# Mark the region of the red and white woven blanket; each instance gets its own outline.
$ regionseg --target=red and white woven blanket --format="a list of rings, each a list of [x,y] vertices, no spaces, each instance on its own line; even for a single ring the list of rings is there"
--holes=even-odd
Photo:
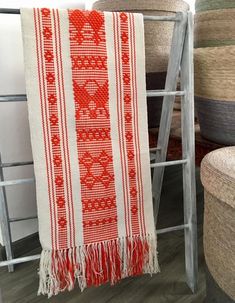
[[[55,295],[66,289],[71,290],[77,280],[81,289],[93,285],[97,286],[107,282],[113,284],[125,277],[138,275],[144,273],[155,273],[159,271],[158,266],[152,204],[149,150],[148,143],[145,73],[144,36],[143,16],[139,14],[119,13],[103,13],[95,11],[65,10],[42,9],[21,9],[29,118],[35,171],[40,239],[43,250],[41,256],[39,273],[40,279],[39,294]]]

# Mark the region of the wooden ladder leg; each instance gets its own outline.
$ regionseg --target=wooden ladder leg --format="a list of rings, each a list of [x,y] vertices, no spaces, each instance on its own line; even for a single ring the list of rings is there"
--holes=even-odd
[[[183,166],[183,185],[184,207],[184,222],[189,226],[185,231],[185,261],[187,282],[193,293],[197,290],[198,274],[198,259],[197,236],[197,224],[196,201],[196,192],[195,169],[195,141],[194,118],[194,84],[193,61],[193,18],[191,12],[188,15],[188,24],[182,60],[181,77],[181,81],[182,89],[187,93],[182,98],[182,137],[183,159],[188,159],[187,163]]]
[[[7,260],[12,260],[13,258],[12,242],[10,224],[9,220],[9,216],[7,204],[7,200],[5,188],[6,187],[0,186],[0,224],[2,233],[3,241],[5,248]],[[0,155],[0,181],[4,181],[3,168],[2,169],[1,153]],[[13,273],[14,269],[14,265],[8,265],[8,271]]]
[[[177,13],[176,16],[181,21],[176,21],[174,27],[172,42],[168,66],[165,88],[165,91],[175,91],[177,86],[177,82],[181,61],[186,29],[187,23],[187,13]],[[169,139],[175,96],[165,96],[163,100],[162,111],[159,130],[156,156],[155,163],[164,162],[166,159],[167,151]],[[163,179],[164,171],[164,167],[159,168],[155,168],[153,174],[153,181],[152,188],[154,205],[154,209],[155,223],[157,222],[160,200]]]

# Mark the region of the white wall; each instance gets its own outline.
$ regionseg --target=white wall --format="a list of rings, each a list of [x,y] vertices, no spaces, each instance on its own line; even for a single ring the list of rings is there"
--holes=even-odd
[[[16,15],[6,15],[0,14],[0,90],[0,94],[25,94],[25,88],[22,42],[21,37],[21,33],[20,16]],[[17,103],[0,103],[0,151],[4,162],[25,161],[32,160],[27,113],[27,106],[26,102],[19,102]],[[33,184],[21,185],[7,188],[7,193],[10,217],[23,217],[37,214],[36,213],[35,189]],[[42,7],[71,7],[84,8],[83,1],[76,0],[46,1],[26,0],[10,1],[0,0],[0,7],[16,8],[29,6]],[[11,224],[12,228],[12,233],[14,241],[26,236],[37,231],[37,220],[31,220]],[[31,165],[27,167],[23,167],[4,169],[5,175],[5,179],[29,178],[33,176],[33,170]],[[0,232],[0,243],[2,243],[2,238]]]
[[[195,12],[195,0],[186,0],[187,4],[188,2],[190,6],[192,12]]]

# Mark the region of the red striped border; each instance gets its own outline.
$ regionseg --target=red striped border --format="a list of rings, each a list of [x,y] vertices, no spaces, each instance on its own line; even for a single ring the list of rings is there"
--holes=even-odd
[[[68,136],[67,121],[66,108],[65,91],[64,84],[63,65],[62,58],[61,43],[60,22],[60,18],[59,14],[58,9],[53,11],[54,22],[55,40],[55,47],[57,67],[58,71],[59,71],[58,76],[58,81],[61,85],[58,86],[59,92],[60,106],[62,121],[61,125],[62,125],[63,148],[64,152],[65,162],[65,171],[66,183],[68,207],[68,211],[70,231],[70,246],[75,248],[75,228],[74,215],[73,196],[73,192],[71,178],[70,156],[69,152],[68,141]],[[57,30],[57,35],[56,33]]]
[[[133,76],[133,85],[135,94],[134,97],[135,99],[133,103],[134,103],[135,113],[134,117],[135,117],[135,136],[137,154],[136,152],[136,159],[138,167],[137,174],[138,174],[139,192],[139,197],[141,210],[140,212],[142,219],[141,221],[142,225],[142,234],[146,234],[145,214],[144,209],[143,185],[143,180],[141,163],[140,154],[140,146],[139,129],[138,116],[139,118],[138,107],[138,96],[137,92],[136,65],[137,64],[136,59],[136,46],[135,27],[135,23],[134,16],[131,12],[130,16],[131,22],[130,26],[133,31],[133,33],[131,30],[131,38],[132,46],[131,46],[134,69]]]
[[[40,100],[41,108],[42,124],[44,144],[44,149],[46,162],[47,172],[48,193],[50,213],[51,231],[51,239],[52,247],[57,247],[57,241],[56,243],[57,234],[55,222],[53,218],[55,219],[55,215],[54,217],[55,212],[54,208],[55,204],[53,192],[54,192],[53,183],[51,186],[50,184],[52,179],[51,170],[51,162],[48,158],[49,141],[47,136],[46,135],[46,134],[48,130],[48,126],[45,119],[45,109],[44,105],[45,95],[45,91],[43,83],[44,76],[43,69],[43,62],[40,61],[41,56],[40,55],[39,49],[40,45],[39,41],[40,39],[38,32],[39,14],[38,9],[34,9],[34,24],[35,28],[36,48],[37,56],[38,78],[39,84]]]
[[[58,97],[56,93],[56,88],[55,84],[49,85],[46,81],[47,76],[49,72],[55,74],[54,59],[52,64],[47,63],[44,56],[46,50],[50,51],[54,54],[52,36],[51,40],[47,40],[43,35],[44,29],[47,28],[52,32],[51,9],[49,14],[46,18],[42,13],[42,9],[38,9],[38,21],[40,37],[40,48],[41,62],[43,62],[44,70],[44,74],[43,78],[44,82],[43,85],[45,93],[44,97],[45,115],[45,120],[47,124],[47,131],[46,136],[48,137],[49,147],[49,160],[51,164],[51,176],[54,190],[53,194],[54,198],[54,213],[53,213],[55,229],[57,232],[57,237],[55,243],[55,247],[59,249],[62,248],[67,247],[67,228],[62,230],[59,226],[58,221],[59,216],[66,217],[65,208],[59,209],[56,204],[56,200],[61,194],[64,198],[64,192],[57,187],[55,183],[55,179],[58,172],[53,164],[53,156],[56,154],[61,157],[61,147],[59,143],[57,147],[53,147],[51,140],[52,140],[52,136],[56,135],[59,136],[59,132],[58,127],[52,130],[49,120],[52,113],[58,116],[58,107],[57,103],[53,106],[49,106],[48,99],[49,94],[54,93],[58,101]],[[59,170],[60,175],[62,173],[61,168]]]
[[[50,210],[52,234],[55,233],[54,239],[52,239],[52,247],[58,249],[71,247],[75,247],[75,229],[72,190],[71,178],[70,159],[68,145],[68,138],[66,120],[66,108],[64,86],[61,48],[60,25],[58,10],[37,9],[37,21],[35,20],[37,24],[38,30],[36,29],[38,54],[42,76],[40,87],[43,91],[43,111],[42,115],[43,122],[46,126],[44,133],[44,140],[46,140],[47,150],[46,156],[49,168],[48,177],[48,183],[51,179],[52,188],[51,195],[53,202],[51,200]],[[57,101],[51,104],[48,98],[51,93],[56,97]],[[54,57],[49,62],[45,56],[46,52],[50,52]],[[56,135],[59,139],[58,144],[52,143],[52,138]],[[57,155],[61,160],[61,164],[56,165],[54,160]],[[51,116],[57,117],[58,123],[51,123]],[[59,197],[63,198],[65,203],[61,204],[56,202]],[[54,76],[54,81],[48,81],[49,75]],[[61,133],[60,126],[62,127]],[[67,212],[66,204],[68,208]]]
[[[135,162],[136,148],[135,143],[133,139],[134,135],[137,130],[133,128],[133,121],[135,114],[133,110],[134,104],[133,96],[136,92],[135,93],[136,87],[132,86],[133,76],[130,72],[131,72],[130,52],[133,46],[131,43],[131,32],[130,15],[122,12],[123,13],[119,13],[120,23],[120,32],[122,37],[125,33],[128,41],[121,40],[121,47],[122,73],[123,85],[124,97],[122,101],[124,105],[125,136],[126,146],[126,154],[132,152],[134,156],[132,159],[128,157],[127,160],[127,166],[128,172],[130,175],[131,169],[137,174],[138,168]],[[139,214],[140,210],[138,206],[138,201],[137,196],[139,189],[138,189],[136,177],[132,178],[129,176],[129,185],[130,203],[131,225],[133,235],[137,235],[140,233],[139,226]],[[131,97],[130,102],[126,102],[125,97],[127,95]],[[129,58],[128,62],[123,59],[124,55]],[[126,119],[126,114],[130,115],[128,122]],[[129,82],[124,79],[129,76]],[[126,138],[131,135],[131,139]],[[137,193],[133,195],[133,191]]]
[[[121,66],[120,61],[121,63],[120,52],[120,43],[119,38],[120,40],[119,25],[119,13],[112,13],[113,19],[114,44],[115,50],[115,63],[116,81],[117,103],[118,126],[119,140],[120,152],[120,156],[122,168],[123,191],[124,197],[123,196],[124,202],[125,212],[124,217],[125,215],[126,236],[131,236],[131,223],[130,216],[129,193],[129,189],[127,181],[128,179],[126,167],[127,160],[126,153],[124,134],[125,132],[124,128],[123,113],[123,100],[122,89],[121,84],[122,86],[121,73]]]

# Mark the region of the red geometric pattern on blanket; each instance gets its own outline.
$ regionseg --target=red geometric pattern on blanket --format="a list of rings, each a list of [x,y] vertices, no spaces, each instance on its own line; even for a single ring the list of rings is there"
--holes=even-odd
[[[116,206],[116,202],[115,197],[111,198],[103,198],[85,199],[83,201],[83,212],[88,212],[101,210],[115,208]]]
[[[41,84],[44,91],[44,100],[42,106],[42,112],[43,124],[46,125],[46,130],[44,133],[45,146],[49,146],[46,155],[48,163],[49,163],[48,184],[51,182],[50,207],[51,211],[52,246],[55,248],[62,249],[72,245],[71,229],[69,233],[71,238],[68,238],[68,230],[72,227],[67,216],[66,208],[67,200],[66,187],[67,179],[65,181],[64,176],[67,178],[67,174],[64,170],[65,164],[62,156],[65,151],[63,143],[64,139],[60,131],[59,122],[59,106],[58,101],[59,97],[56,82],[56,71],[55,73],[56,60],[53,54],[56,52],[54,48],[53,41],[55,38],[53,31],[52,18],[52,12],[48,9],[34,9],[35,19],[35,30],[37,37],[37,42],[38,56],[41,61],[41,65],[43,78]],[[37,33],[37,26],[39,29],[39,36]]]
[[[82,128],[78,130],[77,131],[77,140],[82,142],[89,141],[102,141],[111,140],[110,133],[110,128],[103,128],[105,127],[99,128],[95,128],[95,127],[93,128]]]
[[[117,213],[113,163],[112,154],[112,145],[110,135],[109,102],[108,77],[107,64],[107,55],[104,24],[104,15],[95,11],[89,12],[90,11],[69,10],[70,53],[71,52],[72,75],[75,109],[75,116],[77,140],[77,148],[80,172],[81,190],[81,195],[83,211],[83,235],[85,244],[112,239],[118,238],[117,219]],[[101,57],[96,57],[98,52]],[[107,202],[112,200],[112,204]]]
[[[99,83],[97,79],[90,79],[84,81],[82,85],[79,85],[75,80],[73,83],[74,93],[74,97],[77,105],[76,110],[76,119],[80,119],[81,114],[83,116],[89,115],[87,116],[91,119],[95,119],[102,115],[107,118],[109,117],[108,112],[107,103],[108,105],[108,79],[103,83]],[[72,70],[82,70],[73,66]],[[88,92],[91,91],[91,94]],[[71,57],[73,58],[73,54]],[[106,70],[107,72],[107,67]]]
[[[81,70],[92,69],[94,70],[107,69],[106,62],[106,57],[101,56],[89,55],[85,55],[81,56],[79,55],[77,56],[73,56],[72,59],[72,69],[77,68]]]

